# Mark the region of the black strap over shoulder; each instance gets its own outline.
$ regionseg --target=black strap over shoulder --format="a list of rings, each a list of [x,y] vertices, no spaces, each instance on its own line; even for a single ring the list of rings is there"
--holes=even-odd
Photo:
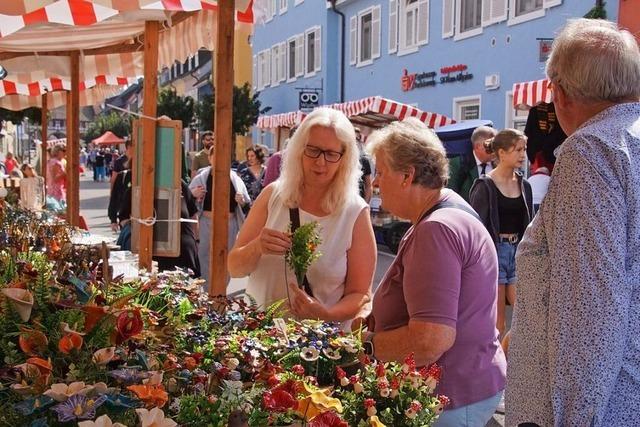
[[[300,216],[298,208],[290,208],[289,213],[290,219],[292,226],[291,233],[295,232],[296,229],[300,227]],[[313,293],[307,278],[305,274],[302,286],[307,294],[313,298]]]
[[[474,209],[466,205],[462,204],[444,200],[446,201],[441,201],[425,212],[419,220],[418,222],[420,222],[428,216],[437,210],[444,208],[453,208],[461,210],[467,212],[478,220],[481,221],[480,217]]]

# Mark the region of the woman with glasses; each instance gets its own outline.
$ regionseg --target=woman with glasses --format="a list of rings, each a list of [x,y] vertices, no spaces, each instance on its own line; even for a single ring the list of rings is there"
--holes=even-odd
[[[344,326],[360,314],[368,302],[376,261],[376,247],[367,204],[359,197],[358,182],[361,172],[354,128],[344,114],[334,109],[319,108],[307,117],[289,143],[284,155],[280,178],[263,190],[256,200],[229,256],[228,267],[232,277],[250,276],[247,291],[263,307],[281,299],[287,299],[292,313],[298,317],[344,322]],[[298,211],[300,225],[317,220],[322,241],[318,249],[321,255],[311,266],[307,272],[308,285],[301,289],[297,286],[294,274],[285,267],[284,255],[291,245],[290,223]]]

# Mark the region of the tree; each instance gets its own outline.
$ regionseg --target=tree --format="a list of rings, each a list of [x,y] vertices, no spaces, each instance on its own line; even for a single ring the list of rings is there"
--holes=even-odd
[[[266,107],[261,109],[261,103],[258,99],[259,93],[251,94],[251,86],[247,83],[240,87],[233,86],[233,134],[245,135],[256,122],[259,115],[270,111],[272,107]],[[211,95],[205,95],[202,100],[197,103],[196,108],[196,112],[200,125],[201,130],[214,130],[214,119],[215,93]]]
[[[113,111],[108,114],[102,114],[96,117],[95,121],[91,124],[85,133],[85,141],[89,142],[99,137],[107,131],[110,131],[119,137],[123,138],[131,134],[131,119],[128,115],[124,117]]]
[[[602,0],[596,0],[596,3],[594,7],[584,16],[585,18],[596,19],[607,19],[607,16],[605,7],[606,3]]]
[[[157,115],[160,116],[165,115],[175,120],[179,120],[182,122],[183,128],[187,128],[191,123],[194,113],[194,102],[193,98],[189,96],[183,97],[178,96],[175,89],[168,87],[159,92]]]

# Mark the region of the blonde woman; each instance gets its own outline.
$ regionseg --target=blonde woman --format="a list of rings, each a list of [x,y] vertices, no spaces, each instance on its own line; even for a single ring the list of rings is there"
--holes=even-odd
[[[356,317],[368,302],[377,254],[368,208],[358,194],[358,181],[361,173],[354,129],[344,114],[336,110],[321,107],[307,117],[291,140],[284,155],[281,177],[264,189],[255,202],[232,250],[229,255],[228,266],[232,277],[250,276],[247,290],[263,307],[286,297],[288,285],[291,312],[298,317],[347,322]],[[296,279],[291,271],[285,274],[284,255],[292,243],[288,231],[291,222],[290,209],[299,210],[300,224],[315,221],[319,222],[322,242],[318,250],[323,254],[310,268],[307,274],[311,295],[291,284]]]

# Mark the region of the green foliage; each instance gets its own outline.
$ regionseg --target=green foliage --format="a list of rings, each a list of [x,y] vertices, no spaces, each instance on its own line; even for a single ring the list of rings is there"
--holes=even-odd
[[[321,254],[317,251],[317,247],[322,243],[318,231],[318,223],[314,221],[305,224],[296,229],[292,236],[292,242],[291,247],[285,255],[285,260],[289,266],[295,273],[299,286],[302,286],[303,280],[307,270],[310,266]]]
[[[221,402],[219,400],[212,403],[204,393],[197,395],[185,395],[180,398],[180,411],[175,419],[181,426],[205,426],[210,427],[226,425],[227,420],[221,418],[219,411]]]
[[[157,116],[165,115],[174,120],[180,120],[184,128],[188,127],[192,120],[194,113],[194,108],[195,104],[193,98],[189,96],[183,97],[178,96],[174,88],[167,87],[160,91],[158,98]]]
[[[271,107],[261,108],[261,103],[258,98],[259,93],[251,94],[251,89],[250,84],[246,83],[240,87],[234,86],[233,93],[233,133],[242,135],[246,134],[257,121],[258,116],[271,110]],[[214,130],[215,93],[211,95],[205,95],[196,105],[196,115],[200,123],[200,130]]]
[[[595,6],[586,14],[585,13],[584,18],[595,19],[602,19],[606,20],[607,16],[605,7],[606,3],[602,1],[597,1]]]
[[[131,119],[129,115],[122,116],[118,113],[113,111],[108,114],[102,114],[96,117],[87,130],[84,137],[85,141],[89,142],[104,134],[106,131],[110,131],[119,137],[123,138],[131,134]]]

